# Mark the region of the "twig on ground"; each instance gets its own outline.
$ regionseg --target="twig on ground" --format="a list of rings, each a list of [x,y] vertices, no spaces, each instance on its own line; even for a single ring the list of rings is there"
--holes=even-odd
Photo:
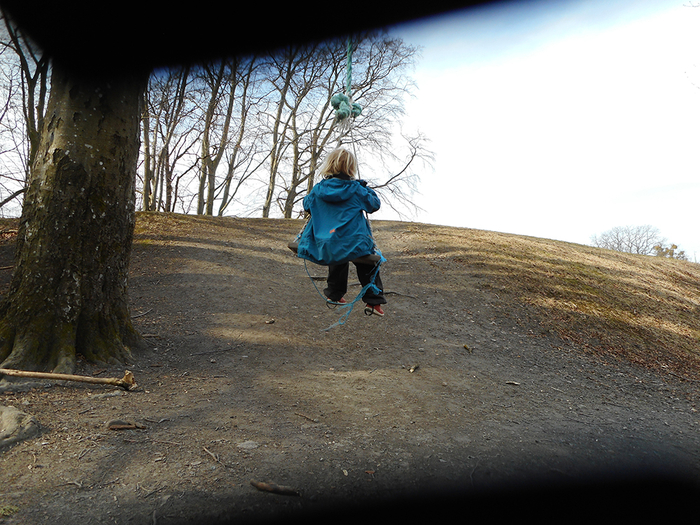
[[[123,378],[101,378],[81,376],[69,374],[65,374],[29,371],[0,368],[0,375],[6,375],[16,377],[35,378],[40,379],[59,380],[83,382],[95,384],[104,384],[121,387],[125,390],[132,390],[137,387],[134,377],[132,372],[126,370]]]
[[[203,447],[203,450],[212,457],[215,461],[219,463],[223,466],[226,467],[226,465],[219,459],[218,455],[212,452],[205,447]]]
[[[196,356],[212,354],[224,352],[232,349],[230,348],[223,348],[219,349],[199,352],[198,352],[190,354],[190,356]]]
[[[303,418],[315,423],[318,423],[319,421],[310,417],[305,415],[298,412],[295,412],[295,416],[296,415]]]
[[[141,317],[146,315],[152,311],[154,309],[152,308],[151,308],[146,311],[140,314],[132,315],[131,318],[133,319]]]

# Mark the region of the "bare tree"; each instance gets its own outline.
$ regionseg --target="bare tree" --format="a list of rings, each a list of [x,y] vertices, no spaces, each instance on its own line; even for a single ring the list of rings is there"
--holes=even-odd
[[[216,188],[216,173],[226,149],[235,99],[235,80],[237,68],[236,58],[227,60],[223,60],[215,64],[207,64],[199,69],[199,76],[208,94],[206,107],[203,118],[203,130],[201,140],[201,147],[197,214],[213,215],[214,203]],[[214,135],[217,131],[221,134],[216,140]],[[224,107],[220,113],[220,107],[223,103]]]
[[[5,169],[3,175],[13,183],[14,188],[11,195],[0,203],[0,207],[24,192],[30,168],[36,159],[46,108],[49,85],[49,60],[12,22],[0,8],[6,37],[0,44],[0,57],[2,61],[2,74],[6,79],[2,83],[5,88],[4,105],[2,119],[3,126],[0,132],[12,145],[13,159],[18,159],[19,166],[15,169],[7,169],[8,165],[4,162]]]
[[[331,41],[317,46],[297,74],[290,97],[294,101],[287,106],[291,114],[291,121],[288,127],[291,152],[287,160],[285,173],[280,178],[281,190],[278,195],[277,199],[281,213],[286,218],[292,218],[294,207],[301,199],[307,189],[313,186],[315,174],[324,151],[332,140],[336,126],[334,111],[331,104],[331,98],[341,79],[341,68],[345,55],[344,47],[337,42]]]
[[[417,187],[420,177],[420,171],[430,169],[435,155],[428,148],[428,138],[420,132],[412,136],[401,135],[404,141],[405,150],[397,145],[396,150],[403,151],[403,155],[392,152],[391,165],[385,170],[388,174],[382,182],[369,185],[379,194],[383,201],[401,217],[414,214],[421,209],[415,203],[414,195],[418,192]]]
[[[257,89],[258,82],[256,76],[259,62],[254,56],[244,60],[238,60],[238,78],[236,84],[239,90],[238,103],[239,110],[238,119],[238,131],[227,152],[226,163],[227,168],[222,187],[222,192],[218,215],[222,216],[235,197],[242,186],[264,162],[267,157],[264,153],[264,147],[260,146],[261,141],[259,127],[251,126],[249,118],[253,108],[259,107],[262,102],[262,98]]]
[[[641,226],[619,226],[603,233],[598,236],[594,235],[591,239],[594,246],[613,250],[628,253],[647,255],[654,253],[654,247],[658,245],[662,245],[666,243],[666,239],[662,237],[658,229],[649,225]]]
[[[178,69],[170,70],[160,70],[151,75],[148,88],[145,95],[144,112],[142,119],[143,149],[143,161],[142,210],[147,211],[173,211],[178,194],[179,181],[194,168],[189,166],[182,162],[185,157],[193,155],[192,151],[198,137],[196,129],[191,125],[192,105],[188,99],[189,92],[188,87],[191,79],[189,66]]]
[[[290,117],[286,122],[287,157],[279,160],[277,183],[280,187],[276,197],[283,217],[293,217],[293,209],[313,186],[317,167],[322,157],[331,147],[344,144],[353,147],[364,161],[363,166],[381,166],[387,170],[367,172],[374,186],[381,189],[392,207],[411,207],[418,176],[411,166],[419,161],[429,161],[432,155],[427,148],[427,142],[422,134],[401,139],[406,147],[394,143],[396,127],[404,113],[404,101],[410,95],[413,84],[407,73],[416,58],[417,50],[398,39],[388,39],[385,35],[374,33],[356,36],[351,42],[349,51],[345,41],[337,40],[317,45],[299,70],[288,92]],[[362,107],[362,113],[347,126],[339,126],[330,102],[333,95],[347,91],[346,80],[351,80],[349,90],[353,101]],[[347,78],[346,59],[352,50],[352,75]],[[281,162],[285,162],[285,169],[279,169]],[[268,196],[275,189],[268,186]]]
[[[290,124],[299,104],[303,97],[294,97],[293,102],[289,102],[287,98],[296,76],[296,71],[312,56],[314,48],[292,45],[279,52],[275,52],[269,56],[269,65],[268,70],[272,73],[271,82],[275,99],[275,111],[270,120],[270,145],[268,186],[262,209],[262,217],[269,217],[276,190],[278,172],[290,143],[288,139],[288,133]]]

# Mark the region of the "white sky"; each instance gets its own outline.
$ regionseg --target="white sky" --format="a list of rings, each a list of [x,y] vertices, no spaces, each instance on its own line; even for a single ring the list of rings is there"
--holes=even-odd
[[[692,258],[700,259],[700,232],[697,228],[700,196],[700,88],[700,53],[700,10],[683,4],[689,0],[574,0],[522,2],[466,11],[395,27],[392,31],[408,43],[424,47],[414,76],[418,85],[417,97],[408,103],[406,126],[421,129],[431,140],[431,149],[437,154],[433,172],[422,173],[418,204],[427,211],[416,217],[417,221],[513,233],[590,244],[590,238],[615,226],[651,224]]]

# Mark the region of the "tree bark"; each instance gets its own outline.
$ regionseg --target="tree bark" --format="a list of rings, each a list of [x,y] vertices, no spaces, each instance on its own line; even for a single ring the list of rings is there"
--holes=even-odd
[[[33,166],[18,234],[16,267],[8,295],[0,307],[0,367],[29,370],[48,370],[58,373],[74,372],[77,352],[92,362],[125,362],[131,355],[131,349],[142,346],[143,341],[133,327],[129,315],[127,279],[134,224],[135,176],[139,150],[140,101],[148,77],[89,80],[71,78],[55,67],[46,119],[37,160]]]

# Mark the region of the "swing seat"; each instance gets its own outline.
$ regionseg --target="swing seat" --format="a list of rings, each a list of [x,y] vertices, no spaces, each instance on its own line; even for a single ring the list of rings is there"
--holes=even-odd
[[[381,256],[378,254],[370,254],[353,259],[351,262],[359,264],[363,264],[376,265],[381,260]],[[298,243],[295,239],[288,244],[289,249],[296,254],[298,250]]]

